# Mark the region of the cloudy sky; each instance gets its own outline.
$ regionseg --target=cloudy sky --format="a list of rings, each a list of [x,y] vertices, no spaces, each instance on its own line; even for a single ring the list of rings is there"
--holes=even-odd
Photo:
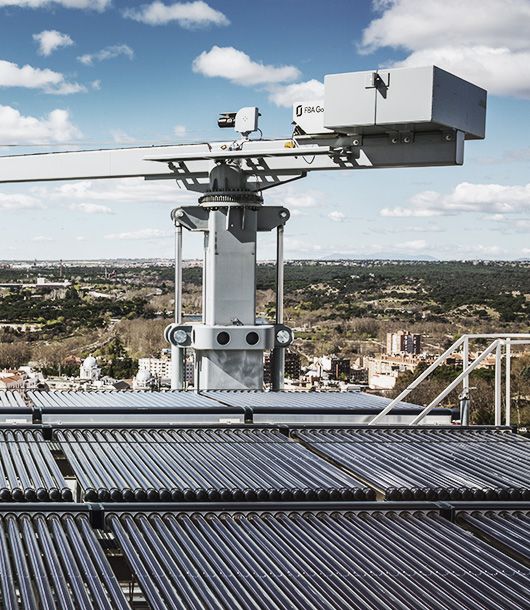
[[[262,129],[267,137],[289,136],[292,102],[321,96],[324,74],[377,68],[437,64],[489,90],[487,140],[467,143],[464,167],[346,172],[317,175],[270,192],[268,202],[286,204],[294,213],[287,229],[287,254],[291,257],[320,257],[338,254],[430,255],[441,259],[464,258],[516,259],[530,255],[530,0],[235,0],[127,2],[123,0],[0,0],[0,155],[71,147],[104,147],[213,140],[227,137],[215,127],[218,113],[248,105],[260,106]],[[172,246],[169,212],[174,206],[195,202],[195,197],[167,183],[145,183],[139,180],[21,185],[0,185],[1,236],[0,259],[171,256]],[[197,257],[201,250],[199,236],[189,236],[184,254]],[[271,257],[272,238],[262,237],[260,256]]]

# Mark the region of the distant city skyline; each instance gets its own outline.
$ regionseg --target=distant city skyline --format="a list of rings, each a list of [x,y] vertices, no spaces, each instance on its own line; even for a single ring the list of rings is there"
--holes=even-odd
[[[104,0],[0,0],[0,155],[63,149],[109,147],[226,139],[229,135],[215,127],[218,113],[248,105],[259,105],[265,138],[291,135],[291,102],[321,97],[324,74],[377,68],[437,64],[489,90],[486,141],[467,142],[465,165],[458,167],[347,172],[317,175],[267,193],[266,203],[287,205],[293,214],[285,229],[287,258],[392,257],[519,260],[530,257],[530,147],[526,138],[530,130],[530,0],[421,0],[334,0],[329,2],[278,0],[257,3],[226,0],[171,2]],[[194,203],[197,196],[168,183],[128,180],[0,185],[0,209],[3,229],[0,244],[0,259],[172,258],[173,244],[170,211],[174,206]],[[201,258],[202,243],[198,235],[185,235],[184,258]],[[262,259],[273,259],[274,236],[260,236],[258,255]]]

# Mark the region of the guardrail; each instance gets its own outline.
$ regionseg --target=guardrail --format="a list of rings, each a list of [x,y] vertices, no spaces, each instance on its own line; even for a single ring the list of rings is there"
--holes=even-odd
[[[509,333],[505,334],[467,334],[462,336],[457,340],[444,352],[422,373],[415,379],[378,414],[367,425],[377,425],[399,402],[403,400],[439,367],[445,363],[455,353],[461,351],[462,355],[462,372],[420,412],[409,425],[416,425],[451,392],[462,383],[462,390],[460,398],[463,425],[468,425],[469,421],[470,390],[469,381],[470,373],[475,369],[490,355],[495,353],[495,382],[494,391],[495,425],[499,427],[502,423],[502,391],[503,387],[502,364],[502,359],[505,359],[504,382],[505,404],[505,425],[511,425],[511,369],[512,347],[516,345],[530,345],[530,333]],[[477,340],[491,340],[490,344],[472,360],[470,360],[470,343]]]

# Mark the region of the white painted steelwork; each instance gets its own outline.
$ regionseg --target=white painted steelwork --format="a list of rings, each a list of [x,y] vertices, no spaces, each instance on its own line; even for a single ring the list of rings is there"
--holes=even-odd
[[[505,413],[504,421],[505,425],[511,425],[511,362],[513,345],[530,345],[530,333],[501,333],[497,334],[467,334],[462,336],[456,341],[442,354],[420,375],[415,379],[394,399],[378,414],[368,423],[372,425],[382,423],[383,418],[401,401],[405,398],[436,370],[439,366],[444,365],[450,356],[462,351],[463,372],[453,381],[414,418],[410,425],[416,425],[423,421],[426,415],[435,407],[452,391],[459,385],[462,384],[461,400],[469,402],[470,396],[469,376],[488,356],[495,352],[494,416],[496,426],[502,425],[502,360],[505,360],[505,373],[504,377],[505,389]],[[469,363],[470,354],[469,349],[470,341],[491,340],[490,344]]]
[[[301,178],[314,171],[462,165],[465,138],[484,138],[486,95],[484,90],[434,67],[328,75],[325,80],[325,126],[334,130],[318,134],[301,133],[300,125],[291,139],[249,140],[249,134],[258,130],[259,109],[250,106],[237,113],[223,113],[219,125],[235,125],[239,137],[234,141],[186,145],[9,156],[0,158],[0,183],[133,177],[173,180],[182,188],[204,194],[196,207],[177,208],[173,214],[176,230],[175,324],[165,332],[172,347],[172,388],[183,388],[183,352],[189,346],[195,351],[197,389],[263,389],[263,350],[274,349],[273,388],[282,388],[283,351],[293,340],[292,332],[278,322],[270,332],[256,324],[255,299],[256,240],[258,231],[278,230],[278,267],[284,254],[279,241],[289,214],[284,208],[263,208],[262,191]],[[208,344],[195,345],[194,329],[182,327],[179,313],[180,301],[182,228],[204,233],[203,325],[211,338]],[[250,327],[244,338],[228,325]],[[277,317],[281,319],[281,307],[277,306]]]

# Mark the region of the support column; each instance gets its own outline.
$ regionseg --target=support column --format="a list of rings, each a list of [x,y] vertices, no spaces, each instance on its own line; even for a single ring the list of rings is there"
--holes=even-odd
[[[283,226],[289,218],[288,210],[280,206],[264,206],[261,195],[246,187],[246,175],[237,164],[220,163],[210,172],[210,190],[199,199],[199,205],[177,208],[172,214],[178,225],[191,231],[204,233],[203,300],[202,324],[182,324],[180,309],[175,307],[180,320],[166,327],[165,338],[183,354],[185,348],[192,349],[195,356],[195,388],[199,390],[234,389],[263,390],[263,355],[266,350],[288,346],[293,340],[292,331],[282,324],[256,324],[256,253],[257,233],[277,229],[280,225],[278,247],[279,264],[278,271],[277,319],[283,319]],[[177,233],[176,252],[176,304],[181,301],[181,234]]]
[[[176,219],[175,224],[175,276],[174,299],[174,318],[175,324],[181,324],[182,320],[182,245],[183,229]],[[184,388],[184,349],[172,344],[171,347],[171,390],[180,390]]]
[[[257,210],[242,205],[209,209],[208,232],[205,243],[205,282],[203,288],[206,296],[204,318],[207,327],[246,326],[255,327],[256,293],[256,260]],[[235,349],[230,331],[225,331],[224,335],[218,333],[213,337],[217,344],[214,349],[197,350],[200,389],[263,389],[263,352],[255,349]]]
[[[277,325],[283,324],[284,318],[283,302],[284,300],[284,225],[279,225],[277,228],[276,269],[276,293],[275,320]],[[271,351],[271,369],[272,391],[282,390],[284,386],[285,358],[285,348],[277,346]]]

